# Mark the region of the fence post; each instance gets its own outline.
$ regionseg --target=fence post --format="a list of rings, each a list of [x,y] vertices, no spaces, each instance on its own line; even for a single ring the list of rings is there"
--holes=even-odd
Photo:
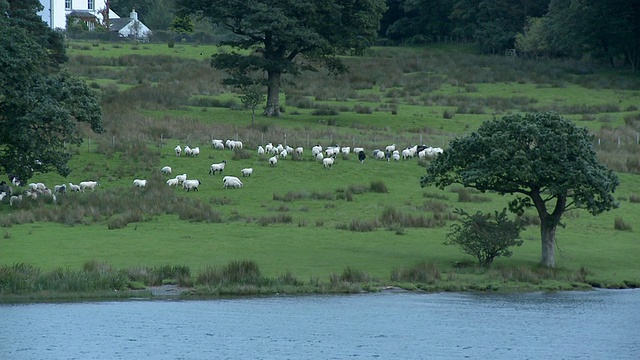
[[[287,135],[285,132],[284,137],[284,145],[286,148],[287,144]]]
[[[619,134],[617,139],[618,145],[619,148],[621,144],[621,138]]]
[[[262,131],[261,136],[261,144],[264,144],[264,134]]]

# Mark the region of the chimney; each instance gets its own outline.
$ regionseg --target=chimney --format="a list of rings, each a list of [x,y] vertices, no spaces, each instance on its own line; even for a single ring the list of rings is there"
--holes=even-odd
[[[130,12],[130,17],[131,19],[138,20],[138,15],[136,11],[134,10],[136,9],[132,9],[131,14]]]

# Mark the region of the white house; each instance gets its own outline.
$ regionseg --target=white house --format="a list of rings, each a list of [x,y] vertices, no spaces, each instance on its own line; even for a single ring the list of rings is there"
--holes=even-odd
[[[93,30],[97,24],[105,24],[104,15],[106,12],[108,0],[39,0],[44,9],[39,14],[44,22],[48,24],[50,28],[65,30],[67,25],[67,19],[72,18],[85,23],[90,30]],[[110,31],[116,32],[122,37],[146,38],[151,34],[151,30],[139,20],[137,13],[133,9],[128,18],[121,18],[109,8],[109,15],[108,19]]]
[[[48,24],[51,29],[66,29],[67,21],[67,16],[72,16],[86,22],[91,31],[97,23],[104,23],[103,13],[107,6],[108,0],[39,0],[44,10],[38,13],[46,24]],[[113,19],[117,19],[120,17],[109,8],[109,20]]]
[[[138,15],[134,8],[130,14],[130,18],[124,18],[114,19],[110,20],[110,31],[118,32],[120,37],[132,37],[138,39],[146,39],[151,35],[151,31],[148,27],[138,20]]]

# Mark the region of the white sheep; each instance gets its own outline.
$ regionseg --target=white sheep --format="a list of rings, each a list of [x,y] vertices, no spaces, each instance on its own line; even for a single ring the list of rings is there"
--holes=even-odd
[[[381,160],[385,159],[385,152],[381,151],[383,150],[376,149],[373,153],[375,159]]]
[[[223,140],[217,139],[213,139],[212,142],[212,147],[215,149],[221,150],[224,149],[224,144]]]
[[[79,185],[74,185],[74,184],[70,182],[69,185],[69,189],[74,192],[80,192],[81,190]]]
[[[231,176],[225,176],[223,179],[223,188],[240,188],[244,185],[243,184],[239,178]]]
[[[174,149],[175,152],[177,157],[180,157],[182,150],[183,149],[179,146],[181,145],[177,145]]]
[[[226,160],[223,160],[223,161],[219,163],[215,163],[210,165],[209,174],[213,174],[214,176],[218,171],[221,175],[226,165]]]
[[[324,156],[322,152],[320,152],[315,155],[315,159],[318,161],[322,161],[324,158]]]
[[[392,159],[395,161],[399,161],[400,159],[400,155],[396,153],[395,152],[392,156]]]
[[[62,185],[55,185],[54,188],[54,192],[56,193],[65,194],[66,192],[66,185],[64,184],[60,184]]]
[[[265,153],[265,148],[264,148],[260,145],[259,147],[258,145],[258,149],[257,151],[259,156],[263,156]]]
[[[253,171],[253,168],[244,168],[240,170],[242,171],[241,172],[243,177],[251,176]]]
[[[272,156],[274,157],[269,158],[269,163],[271,166],[275,166],[277,164],[278,160],[278,156],[276,155]]]
[[[172,168],[169,166],[164,166],[161,170],[162,173],[168,175],[172,173]]]
[[[187,178],[187,174],[185,173],[186,174],[177,175],[176,178],[178,180],[178,184],[182,184]]]
[[[392,153],[396,150],[396,146],[397,145],[394,144],[386,146],[385,151],[385,152]]]
[[[191,190],[198,191],[198,188],[201,183],[198,179],[188,179],[183,182],[183,189],[187,190],[188,193]]]
[[[272,153],[272,151],[274,147],[272,143],[268,143],[267,145],[266,143],[264,150],[268,153]],[[259,149],[260,151],[260,148]]]
[[[288,154],[287,150],[282,150],[280,153],[280,157],[284,159],[286,158]]]
[[[406,160],[413,157],[412,152],[409,148],[407,148],[402,150],[402,159],[405,160]]]
[[[80,188],[80,189],[83,193],[86,189],[95,190],[98,185],[99,187],[99,183],[95,181],[83,181],[78,184]]]
[[[334,164],[334,159],[335,158],[329,157],[323,159],[323,164],[325,169],[331,169],[333,164]]]
[[[186,156],[191,156],[192,154],[192,150],[188,145],[184,147],[184,152]]]
[[[300,156],[304,155],[303,154],[303,150],[304,151],[303,147],[298,147],[295,149],[295,153]]]
[[[200,148],[199,147],[195,147],[191,149],[191,155],[192,157],[196,157],[198,156],[200,152]]]
[[[136,187],[146,187],[147,181],[146,179],[136,179],[133,181],[133,185]]]
[[[361,151],[364,152],[364,148],[362,147],[355,147],[354,146],[353,151],[355,154],[359,154]]]
[[[312,156],[315,157],[316,157],[318,153],[322,153],[323,151],[323,150],[322,146],[318,145],[316,145],[312,147]]]
[[[22,200],[22,196],[21,194],[19,195],[14,195],[10,197],[10,206],[11,206],[15,203],[21,202]]]
[[[350,147],[342,147],[341,149],[341,153],[345,156],[348,156],[349,155],[351,151]]]
[[[166,181],[166,184],[170,187],[174,186],[178,186],[180,183],[179,179],[177,178],[171,178]]]

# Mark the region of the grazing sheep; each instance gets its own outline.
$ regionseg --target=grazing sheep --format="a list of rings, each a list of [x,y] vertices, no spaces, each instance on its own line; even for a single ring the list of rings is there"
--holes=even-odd
[[[320,152],[315,155],[314,155],[316,160],[318,161],[322,161],[324,158],[324,156],[322,152]]]
[[[98,185],[99,187],[99,183],[95,181],[83,181],[78,184],[82,192],[85,192],[86,189],[95,190]]]
[[[342,147],[341,150],[341,154],[342,152],[343,156],[347,156],[349,155],[351,151],[350,147]]]
[[[197,157],[199,155],[200,151],[199,147],[195,147],[191,149],[191,156],[193,157]]]
[[[413,157],[412,152],[409,148],[408,148],[402,150],[402,159],[405,160],[406,160]],[[395,161],[395,158],[394,159]]]
[[[136,179],[133,181],[133,185],[136,187],[146,187],[147,181],[147,180],[140,179]]]
[[[11,206],[15,203],[21,202],[22,200],[22,194],[18,195],[14,195],[10,197],[10,206]]]
[[[223,188],[240,188],[244,185],[243,184],[239,178],[231,176],[225,176],[223,179]]]
[[[274,147],[272,143],[267,143],[269,144],[266,144],[264,149],[266,150],[264,151],[271,154],[273,150]]]
[[[268,159],[269,163],[271,166],[275,166],[277,164],[278,160],[278,155],[274,155],[274,156]]]
[[[334,164],[334,159],[335,158],[329,157],[323,159],[323,164],[325,169],[331,169],[333,164]]]
[[[381,151],[383,150],[376,149],[373,153],[375,159],[381,160],[385,159],[385,152]]]
[[[233,140],[227,140],[226,143],[226,145],[230,150],[241,149],[243,148],[243,144],[241,141]]]
[[[258,145],[258,149],[257,151],[259,156],[263,156],[265,153],[265,149],[260,145],[259,147]]]
[[[282,150],[280,153],[280,157],[284,159],[286,158],[288,154],[287,150]]]
[[[80,186],[79,185],[75,185],[70,182],[69,185],[69,189],[74,192],[80,192],[81,190]]]
[[[60,184],[62,185],[55,185],[54,188],[54,192],[56,193],[65,194],[66,192],[66,185],[64,184]]]
[[[304,155],[303,154],[303,150],[304,151],[303,147],[298,147],[295,149],[295,153],[300,156]]]
[[[186,156],[191,156],[192,154],[192,150],[188,145],[184,147],[184,152]]]
[[[364,163],[365,159],[366,159],[366,155],[364,151],[362,150],[361,149],[358,153],[358,158],[360,162],[360,163]]]
[[[215,149],[221,150],[224,149],[225,146],[223,140],[217,139],[213,139],[212,142],[212,147]]]
[[[11,196],[13,192],[13,191],[12,187],[8,185],[5,181],[1,181],[3,182],[0,182],[0,192],[3,192],[7,194],[7,196]]]
[[[13,174],[9,174],[8,177],[11,183],[15,186],[20,186],[21,184],[21,182],[18,176]]]
[[[241,172],[243,177],[251,176],[252,172],[253,172],[253,168],[244,168],[240,170],[242,171]]]
[[[180,145],[177,145],[174,150],[175,152],[177,157],[180,157],[182,151],[182,147],[181,149]]]
[[[392,159],[395,161],[399,161],[400,159],[400,155],[396,153],[395,152],[392,156]]]
[[[171,178],[166,181],[166,184],[170,187],[174,186],[178,186],[180,183],[179,179],[177,178]]]
[[[385,151],[385,152],[390,153],[394,153],[392,152],[396,150],[396,145],[394,144],[388,146],[386,146]]]
[[[182,185],[183,185],[183,189],[187,190],[188,193],[191,190],[198,191],[198,188],[201,183],[198,179],[188,179],[190,180],[185,180]]]
[[[364,148],[362,147],[354,147],[353,150],[354,153],[359,154],[361,151],[364,152]]]
[[[226,165],[226,160],[221,161],[223,162],[211,164],[209,171],[209,174],[213,174],[214,176],[218,171],[221,175]]]
[[[168,166],[164,166],[161,170],[162,173],[168,175],[172,173],[172,168]]]
[[[316,145],[312,147],[312,156],[315,157],[316,157],[318,153],[322,153],[323,151],[323,150],[322,146],[318,145]]]
[[[178,184],[182,184],[187,178],[187,174],[185,173],[186,174],[178,175],[176,177],[177,181],[178,179]]]

